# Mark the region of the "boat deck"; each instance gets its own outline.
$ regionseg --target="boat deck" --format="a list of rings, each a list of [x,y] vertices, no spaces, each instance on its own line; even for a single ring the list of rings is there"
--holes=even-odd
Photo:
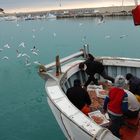
[[[121,140],[140,140],[140,122],[139,125],[137,128],[130,128],[127,126],[122,126],[121,131],[120,129],[120,133],[122,136]]]
[[[102,83],[101,89],[103,87],[103,91],[105,92],[101,92],[101,96],[97,94],[99,90],[101,91],[102,91],[99,86],[99,89],[98,89],[97,89],[91,85],[89,86],[91,87],[87,88],[88,92],[92,102],[91,107],[91,108],[93,112],[99,110],[102,112],[103,111],[102,106],[103,108],[104,97],[108,92],[109,88],[111,88],[111,86],[106,83]],[[137,120],[137,124],[138,122],[137,127],[135,124],[135,128],[132,124],[132,126],[130,125],[126,125],[126,124],[121,127],[120,132],[121,136],[122,136],[121,140],[140,140],[140,112],[139,114],[139,120]],[[104,90],[105,89],[107,90]]]

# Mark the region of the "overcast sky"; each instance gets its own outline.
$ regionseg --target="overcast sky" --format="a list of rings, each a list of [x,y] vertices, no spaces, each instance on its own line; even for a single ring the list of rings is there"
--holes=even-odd
[[[96,6],[101,7],[108,4],[109,5],[111,6],[120,5],[122,4],[122,0],[5,0],[0,0],[0,7],[4,9],[4,10],[8,12],[9,11],[16,12],[23,11],[27,12],[26,11],[42,10],[46,10],[57,9],[62,8],[60,9],[67,8],[75,8],[90,7],[94,7]],[[124,5],[129,4],[134,4],[134,1],[132,0],[123,0],[124,1]],[[61,1],[61,8],[60,5],[60,1]],[[140,4],[140,0],[138,0],[139,2]]]

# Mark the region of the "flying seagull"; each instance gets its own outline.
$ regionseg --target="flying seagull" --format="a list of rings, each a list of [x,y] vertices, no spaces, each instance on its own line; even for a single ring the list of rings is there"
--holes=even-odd
[[[0,58],[3,60],[8,60],[10,58],[7,56],[2,57],[4,58]]]
[[[4,14],[5,14],[4,9],[0,8],[0,12]]]

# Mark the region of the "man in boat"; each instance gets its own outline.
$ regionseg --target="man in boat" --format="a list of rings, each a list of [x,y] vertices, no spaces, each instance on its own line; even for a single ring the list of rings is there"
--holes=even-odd
[[[111,77],[107,75],[107,72],[106,74],[105,69],[102,63],[96,60],[95,60],[94,56],[93,56],[90,54],[87,55],[87,59],[86,61],[79,64],[79,69],[84,70],[86,70],[84,71],[88,74],[86,75],[89,75],[88,80],[85,82],[84,87],[87,87],[90,83],[92,80],[94,84],[98,85],[98,81],[95,77],[95,75],[96,73],[102,76],[103,78],[108,80],[112,82],[113,84],[114,82],[114,78]]]
[[[66,93],[67,96],[72,103],[80,110],[87,115],[88,115],[89,111],[90,113],[91,111],[89,106],[91,105],[91,100],[87,91],[81,87],[81,83],[79,79],[75,79],[77,80],[74,80],[74,86],[68,89]]]
[[[139,78],[135,76],[130,73],[128,73],[126,74],[126,78],[128,81],[129,89],[137,98],[140,103],[140,78]]]
[[[124,116],[127,118],[134,118],[138,117],[140,109],[140,104],[137,99],[135,95],[131,92],[127,90],[124,91],[127,93],[128,97],[128,109],[125,113],[124,111]]]
[[[105,112],[107,111],[111,121],[111,123],[109,127],[109,129],[116,137],[120,138],[120,134],[119,131],[123,123],[123,112],[127,112],[128,108],[128,96],[126,92],[124,90],[125,84],[126,86],[125,78],[123,76],[119,75],[115,78],[115,86],[110,89],[108,96],[106,96],[104,103],[103,110],[104,108]]]

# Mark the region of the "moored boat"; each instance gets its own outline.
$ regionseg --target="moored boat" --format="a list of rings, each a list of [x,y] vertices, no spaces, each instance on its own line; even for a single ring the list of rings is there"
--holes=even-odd
[[[78,69],[79,63],[80,63],[84,61],[88,52],[88,45],[85,45],[83,49],[78,52],[59,60],[59,56],[56,57],[56,62],[51,63],[46,65],[41,65],[39,69],[39,74],[45,81],[45,87],[47,94],[47,100],[50,107],[61,129],[68,140],[110,140],[110,139],[114,140],[118,140],[120,138],[115,137],[106,127],[107,126],[100,125],[92,119],[84,114],[71,103],[65,94],[68,88],[72,87],[74,79],[80,79],[81,83],[85,83],[83,82],[87,79],[87,75],[83,72]],[[139,76],[140,74],[140,59],[129,58],[115,57],[97,57],[98,60],[103,62],[104,65],[106,70],[110,76],[115,77],[120,74],[124,75],[129,72],[129,73],[133,73],[134,75]],[[121,140],[138,140],[140,137],[139,133],[140,131],[139,125],[136,132],[132,132],[132,136],[130,133],[131,131],[126,129],[122,129],[123,135],[128,134],[130,135],[127,137],[125,137]],[[101,77],[97,77],[101,80],[99,81],[105,81]]]
[[[46,15],[47,20],[48,19],[56,19],[56,15],[49,13]]]

